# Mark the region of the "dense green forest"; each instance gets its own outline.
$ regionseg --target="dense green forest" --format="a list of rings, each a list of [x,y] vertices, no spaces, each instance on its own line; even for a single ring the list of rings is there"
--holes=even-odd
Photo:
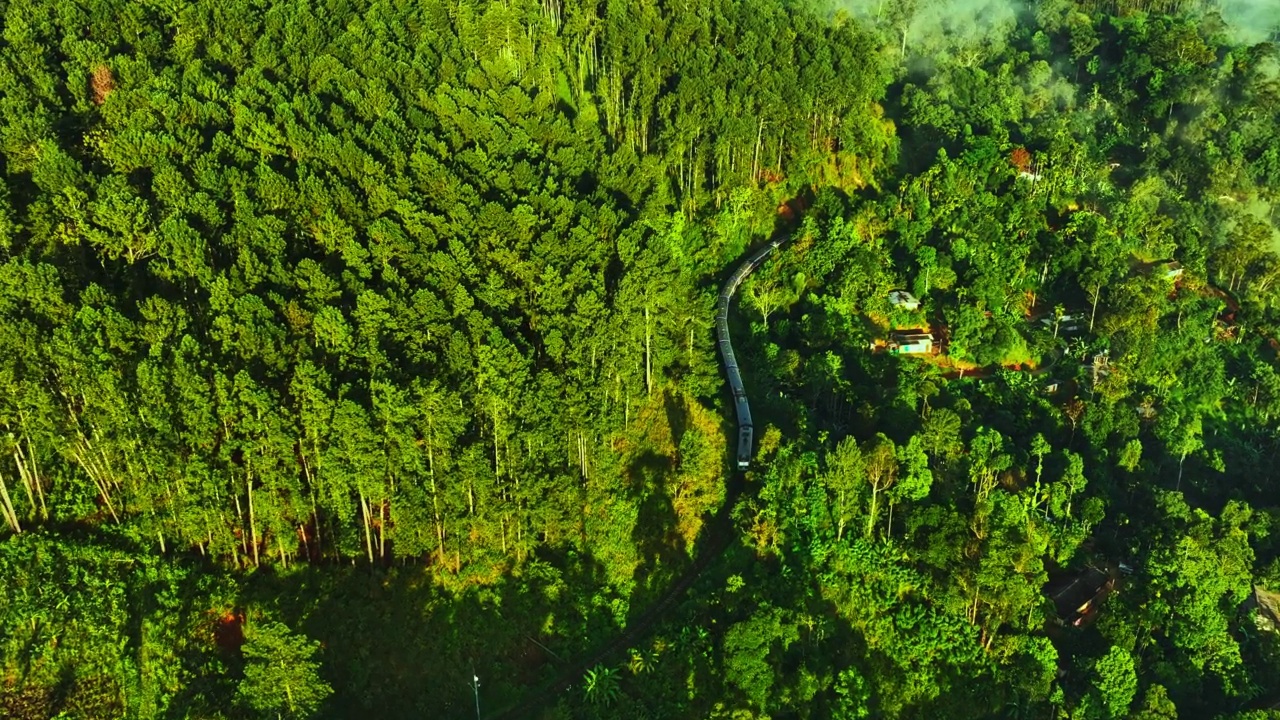
[[[695,0],[419,0],[0,0],[0,716],[7,718],[1042,718],[1279,719],[1280,583],[1280,8],[1261,0]],[[717,357],[712,319],[719,285],[748,250],[781,233],[792,238],[743,284],[731,322],[756,421],[756,455],[745,477],[735,471],[733,409]],[[930,329],[933,353],[889,353],[893,330]],[[893,289],[913,292],[919,308],[889,302]]]

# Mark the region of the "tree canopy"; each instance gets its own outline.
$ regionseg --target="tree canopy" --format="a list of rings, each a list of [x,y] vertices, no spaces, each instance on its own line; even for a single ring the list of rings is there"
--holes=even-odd
[[[0,0],[0,715],[17,718],[148,717],[1073,718],[1265,717],[1280,692],[1280,647],[1264,594],[1280,587],[1274,484],[1280,405],[1280,17],[1208,0],[1047,0],[976,7],[948,0],[706,0],[688,5],[618,0],[325,0],[160,2]],[[751,248],[781,233],[791,238],[742,285],[729,321],[756,423],[752,470],[736,474],[733,400],[723,387],[713,324],[719,285]]]

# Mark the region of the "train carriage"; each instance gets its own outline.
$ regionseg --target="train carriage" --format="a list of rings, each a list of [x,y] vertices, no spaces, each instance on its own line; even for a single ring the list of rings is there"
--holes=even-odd
[[[738,438],[737,463],[738,468],[744,470],[749,468],[751,458],[753,449],[753,427],[750,425],[740,425]]]
[[[721,354],[734,403],[738,423],[737,466],[740,470],[748,469],[753,453],[754,430],[749,404],[737,360],[732,347],[728,327],[729,304],[738,287],[753,270],[759,266],[770,253],[784,243],[787,238],[778,238],[757,250],[727,280],[718,298],[716,320],[717,343]]]

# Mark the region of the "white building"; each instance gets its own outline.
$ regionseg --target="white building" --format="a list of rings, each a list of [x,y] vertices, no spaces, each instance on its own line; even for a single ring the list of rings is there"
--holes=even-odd
[[[910,311],[914,311],[918,309],[920,305],[920,301],[909,292],[902,290],[894,290],[889,293],[889,302],[893,307],[900,308]]]

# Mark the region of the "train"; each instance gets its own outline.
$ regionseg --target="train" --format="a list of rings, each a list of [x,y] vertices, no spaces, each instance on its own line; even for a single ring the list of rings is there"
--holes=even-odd
[[[717,342],[734,402],[738,426],[737,441],[737,466],[741,471],[749,468],[754,442],[752,417],[739,366],[732,347],[728,325],[729,306],[740,284],[775,250],[790,239],[784,236],[775,239],[758,249],[745,260],[726,281],[722,288],[718,299],[716,319]]]

